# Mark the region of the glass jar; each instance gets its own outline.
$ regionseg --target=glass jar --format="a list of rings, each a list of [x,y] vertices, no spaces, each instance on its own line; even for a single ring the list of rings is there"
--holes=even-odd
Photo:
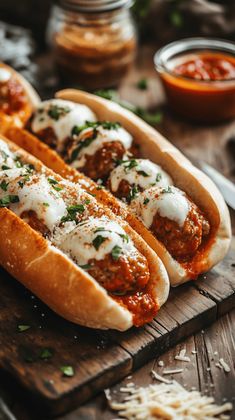
[[[54,52],[55,61],[62,79],[71,84],[78,84],[89,89],[94,89],[112,87],[118,84],[121,79],[126,73],[133,61],[135,56],[136,46],[136,33],[130,12],[130,8],[132,4],[131,0],[60,0],[53,6],[48,28],[48,39]]]

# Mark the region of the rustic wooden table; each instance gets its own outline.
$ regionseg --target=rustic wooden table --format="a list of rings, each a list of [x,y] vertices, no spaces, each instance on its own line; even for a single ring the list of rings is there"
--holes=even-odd
[[[153,382],[150,373],[153,368],[161,375],[162,368],[158,364],[158,360],[163,360],[165,365],[172,368],[184,368],[183,372],[173,377],[188,389],[194,387],[206,394],[214,396],[217,403],[221,403],[227,400],[234,402],[234,410],[231,418],[235,418],[235,337],[234,333],[235,309],[221,318],[210,327],[190,337],[163,354],[157,359],[153,356],[153,360],[137,371],[131,377],[124,380],[111,389],[114,399],[120,387],[127,382],[133,382],[138,385],[146,385]],[[163,113],[163,118],[157,129],[187,154],[203,159],[218,169],[235,182],[235,150],[228,149],[228,140],[235,136],[235,121],[216,126],[196,126],[182,121],[170,114],[164,103],[164,95],[152,63],[154,49],[148,46],[141,49],[136,65],[125,79],[120,87],[119,92],[122,98],[142,107],[155,109],[159,108]],[[21,390],[17,395],[12,395],[12,383],[8,376],[0,379],[0,420],[10,419],[29,420],[37,418],[35,411],[29,404],[25,403],[25,397],[22,402]],[[89,420],[100,419],[107,420],[118,416],[109,410],[103,393],[71,413],[59,418],[61,420],[67,420],[84,419]],[[191,360],[188,364],[173,359],[182,348],[186,348]],[[217,367],[215,362],[220,355],[229,364],[231,371],[227,373]],[[142,78],[146,78],[148,82],[147,90],[137,90],[136,83]],[[233,224],[233,233],[235,233],[235,212],[231,212]],[[48,418],[45,413],[44,419]]]

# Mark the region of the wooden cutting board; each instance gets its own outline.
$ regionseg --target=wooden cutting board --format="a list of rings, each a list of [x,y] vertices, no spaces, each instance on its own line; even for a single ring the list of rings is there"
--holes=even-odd
[[[45,412],[53,415],[62,413],[80,404],[125,376],[151,358],[155,357],[181,339],[203,328],[212,322],[235,306],[235,256],[234,247],[225,259],[214,269],[209,273],[203,276],[196,282],[191,282],[172,290],[168,301],[161,309],[156,319],[150,324],[140,329],[134,328],[127,332],[123,333],[112,331],[105,332],[79,327],[64,320],[56,315],[3,270],[0,269],[0,368],[9,374],[20,383],[33,401]],[[62,374],[61,366],[73,366],[75,376],[67,377]],[[18,325],[27,325],[31,327],[23,332],[18,331]],[[45,360],[45,349],[49,350],[52,356]]]

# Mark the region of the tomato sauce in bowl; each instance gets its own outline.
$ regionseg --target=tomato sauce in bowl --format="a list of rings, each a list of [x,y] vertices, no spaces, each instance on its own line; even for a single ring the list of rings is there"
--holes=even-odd
[[[156,54],[154,59],[157,70],[163,83],[169,104],[173,111],[179,115],[189,120],[208,123],[224,121],[235,117],[235,44],[226,41],[218,40],[212,40],[200,38],[193,38],[175,42],[164,47]]]

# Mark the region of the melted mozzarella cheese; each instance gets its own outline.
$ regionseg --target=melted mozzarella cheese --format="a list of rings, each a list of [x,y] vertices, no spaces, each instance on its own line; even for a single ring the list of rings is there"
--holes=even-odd
[[[66,205],[63,199],[61,198],[59,193],[55,191],[49,183],[47,178],[43,175],[31,175],[29,181],[25,182],[22,188],[19,184],[19,182],[24,180],[25,171],[24,168],[14,168],[16,169],[7,170],[0,172],[0,181],[5,180],[8,184],[7,191],[0,190],[0,199],[7,195],[17,195],[19,199],[19,202],[10,204],[9,207],[13,212],[19,216],[21,216],[24,211],[34,211],[39,219],[47,226],[50,231],[52,231],[56,224],[60,222],[61,218],[66,214]]]
[[[10,80],[11,76],[11,75],[10,71],[6,70],[8,69],[2,68],[0,66],[0,83],[5,83]]]
[[[84,125],[86,121],[96,121],[95,114],[86,106],[81,104],[77,104],[73,102],[59,99],[53,99],[42,102],[36,112],[32,120],[31,128],[34,133],[37,133],[47,128],[52,128],[55,134],[58,141],[57,148],[58,151],[63,151],[63,146],[64,140],[70,136],[74,126],[80,126]],[[65,109],[65,112],[58,114],[58,117],[52,118],[49,113],[53,107],[57,107],[61,109]]]
[[[112,191],[117,192],[120,182],[123,180],[127,181],[131,185],[138,185],[142,190],[146,190],[155,184],[159,187],[166,187],[173,184],[171,177],[159,166],[147,159],[133,159],[133,162],[137,165],[129,168],[128,166],[132,162],[130,160],[119,165],[112,171],[110,175],[110,179]]]
[[[97,126],[97,135],[95,139],[86,147],[81,148],[77,159],[70,165],[76,168],[80,168],[84,166],[86,162],[86,155],[93,155],[101,148],[102,148],[105,143],[118,141],[121,142],[126,150],[130,148],[132,143],[133,138],[124,128],[120,127],[116,129],[106,129],[101,126]],[[87,128],[81,132],[78,138],[78,143],[76,146],[87,137],[87,133],[92,132],[91,128]]]
[[[167,190],[165,190],[157,187],[153,187],[139,194],[137,198],[133,200],[130,206],[134,213],[142,219],[144,223],[148,228],[152,225],[153,219],[157,212],[161,217],[165,217],[169,219],[174,221],[181,227],[183,226],[188,214],[190,208],[190,204],[185,195],[182,191],[177,188],[172,186],[168,188],[170,192],[163,192]]]
[[[77,225],[74,229],[62,238],[60,238],[60,244],[57,244],[61,250],[71,257],[79,265],[85,265],[90,259],[101,260],[108,254],[110,254],[115,246],[122,248],[122,251],[126,256],[136,252],[133,242],[127,237],[125,232],[122,227],[115,222],[108,219],[104,215],[100,218],[90,217],[87,221]],[[102,236],[104,240],[99,246],[97,250],[93,242],[98,236]]]
[[[0,139],[0,169],[2,165],[7,165],[5,166],[11,167],[15,166],[14,157],[15,157],[13,153],[10,150],[8,146],[4,141]]]

